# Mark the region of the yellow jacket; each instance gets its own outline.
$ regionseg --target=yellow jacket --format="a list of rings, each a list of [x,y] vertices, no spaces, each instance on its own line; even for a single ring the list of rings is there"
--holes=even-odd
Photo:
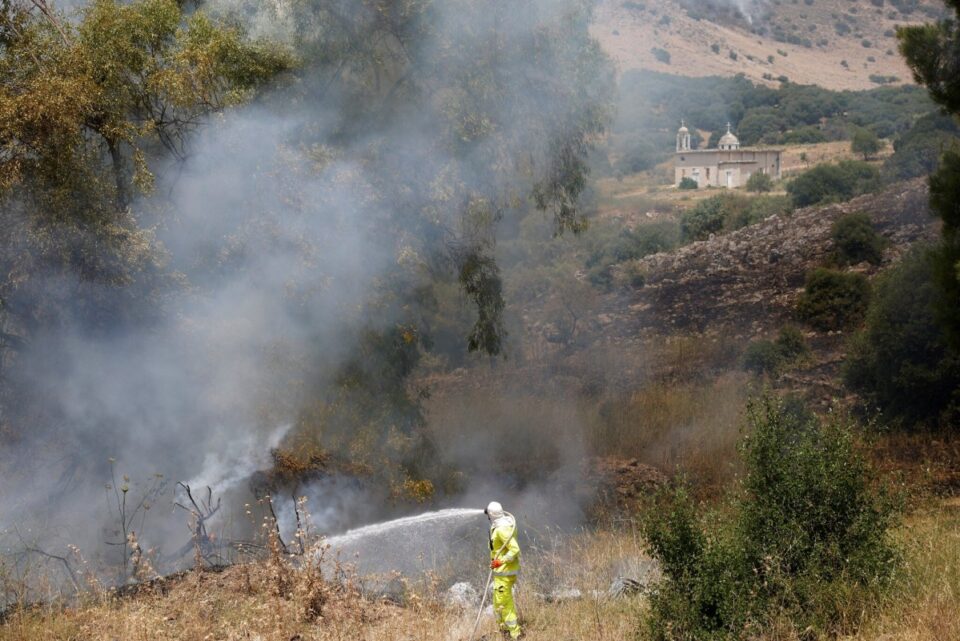
[[[492,522],[490,532],[490,560],[499,559],[504,564],[493,570],[494,576],[515,576],[519,573],[520,565],[520,549],[516,537],[516,521],[511,517],[505,515]]]

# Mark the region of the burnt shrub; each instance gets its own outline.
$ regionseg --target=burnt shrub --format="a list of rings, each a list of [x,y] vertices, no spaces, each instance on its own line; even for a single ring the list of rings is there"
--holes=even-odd
[[[809,273],[806,279],[805,288],[798,301],[796,311],[799,318],[816,329],[823,331],[837,330],[854,326],[863,320],[870,298],[870,286],[865,276],[857,273],[846,273],[825,268],[818,268]]]

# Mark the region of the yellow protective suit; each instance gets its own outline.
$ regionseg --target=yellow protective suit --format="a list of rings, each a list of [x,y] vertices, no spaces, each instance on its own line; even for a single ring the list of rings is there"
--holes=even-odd
[[[520,550],[516,537],[516,523],[511,517],[505,516],[492,521],[490,533],[490,551],[491,561],[498,559],[504,564],[493,570],[493,605],[499,627],[503,631],[508,632],[511,638],[517,639],[521,633],[517,611],[513,596],[513,590],[520,568]]]

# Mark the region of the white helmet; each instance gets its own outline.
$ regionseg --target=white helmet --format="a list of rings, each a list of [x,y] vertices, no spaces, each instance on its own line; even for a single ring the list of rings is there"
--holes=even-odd
[[[492,520],[502,517],[504,515],[504,511],[500,503],[494,501],[489,503],[487,507],[484,511],[488,518]]]

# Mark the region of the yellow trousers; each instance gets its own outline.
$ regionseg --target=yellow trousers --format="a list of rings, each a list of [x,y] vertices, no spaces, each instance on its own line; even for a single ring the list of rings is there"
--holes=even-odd
[[[521,632],[517,611],[513,596],[513,587],[516,581],[516,576],[505,576],[501,577],[495,576],[493,580],[493,605],[499,627],[503,631],[508,632],[511,638],[515,639],[519,637]]]

